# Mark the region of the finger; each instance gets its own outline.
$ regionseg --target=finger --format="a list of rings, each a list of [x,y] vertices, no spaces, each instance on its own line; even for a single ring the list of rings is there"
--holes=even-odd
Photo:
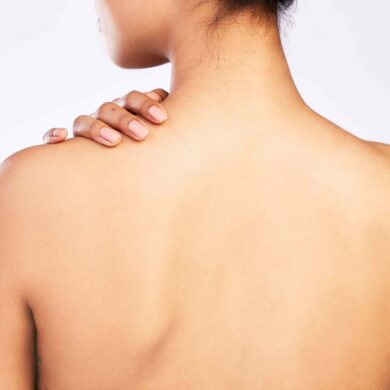
[[[150,94],[151,94],[156,97],[157,101],[161,102],[165,100],[166,100],[169,95],[169,93],[163,89],[159,88],[157,89],[155,89],[147,93]]]
[[[79,136],[91,139],[103,145],[110,147],[116,146],[120,142],[121,138],[121,134],[117,131],[111,128],[105,123],[86,115],[82,115],[77,118],[74,122],[73,127],[73,133],[75,137]]]
[[[153,100],[157,102],[162,102],[161,96],[156,93],[152,91],[149,92],[146,92],[145,95],[146,95]]]
[[[165,109],[160,102],[155,101],[156,97],[152,98],[147,95],[147,94],[136,91],[133,91],[123,97],[123,108],[133,113],[138,114],[152,122],[159,124],[165,121],[168,117],[167,113]]]
[[[53,144],[60,143],[66,140],[68,134],[67,129],[63,128],[52,128],[52,129],[48,131],[44,134],[43,141],[44,143],[49,144]]]
[[[116,129],[122,132],[130,137],[140,141],[146,138],[149,133],[148,129],[139,118],[129,112],[125,109],[119,106],[112,102],[108,102],[103,104],[92,116],[94,118],[100,121],[105,123],[112,128]]]

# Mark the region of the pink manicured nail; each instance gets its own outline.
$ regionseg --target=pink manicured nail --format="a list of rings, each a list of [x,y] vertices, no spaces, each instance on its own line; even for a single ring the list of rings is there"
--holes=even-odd
[[[132,134],[138,139],[143,139],[149,134],[149,130],[139,122],[136,120],[134,120],[129,123],[129,129]]]
[[[62,134],[64,130],[62,129],[56,129],[52,132],[52,136],[57,137],[61,136],[61,134]]]
[[[156,121],[161,122],[165,121],[167,118],[167,114],[162,111],[161,109],[156,106],[153,106],[149,108],[149,113]]]
[[[103,127],[100,131],[100,136],[106,140],[107,141],[113,144],[117,143],[121,137],[115,130],[109,128]]]

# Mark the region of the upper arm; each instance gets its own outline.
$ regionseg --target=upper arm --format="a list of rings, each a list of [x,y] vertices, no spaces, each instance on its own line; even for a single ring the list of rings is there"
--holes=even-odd
[[[0,287],[0,390],[30,390],[34,389],[34,373],[35,369],[34,358],[34,330],[32,318],[29,308],[24,302],[18,291],[20,289],[13,282],[12,277],[8,277],[6,267],[1,266]],[[0,261],[4,260],[0,254]]]
[[[80,210],[87,210],[85,196],[80,196],[80,192],[89,188],[85,182],[86,172],[94,172],[94,161],[90,158],[85,158],[84,147],[91,147],[89,143],[81,141],[49,146],[45,145],[28,148],[13,155],[0,165],[0,390],[27,390],[34,389],[35,353],[35,332],[39,333],[39,322],[35,326],[32,313],[29,307],[37,311],[39,302],[36,298],[39,286],[43,289],[41,284],[49,261],[58,254],[59,245],[74,234],[74,218]]]
[[[25,301],[23,287],[21,282],[20,271],[22,252],[20,248],[21,243],[18,238],[18,211],[19,197],[16,177],[12,177],[15,171],[13,166],[14,162],[7,161],[0,166],[0,390],[34,390],[34,373],[35,369],[34,356],[34,338],[35,330],[31,312]]]

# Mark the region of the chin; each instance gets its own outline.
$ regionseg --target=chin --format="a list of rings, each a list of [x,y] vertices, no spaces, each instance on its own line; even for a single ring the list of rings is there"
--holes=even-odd
[[[128,53],[127,55],[119,54],[116,52],[110,52],[110,57],[113,63],[119,67],[125,69],[138,69],[155,67],[161,65],[165,64],[169,62],[168,58],[164,56],[158,55],[155,53],[144,53],[146,52],[138,53]]]

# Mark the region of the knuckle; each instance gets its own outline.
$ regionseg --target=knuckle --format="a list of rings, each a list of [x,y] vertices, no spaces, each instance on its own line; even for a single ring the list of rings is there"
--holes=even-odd
[[[101,116],[111,113],[116,110],[117,107],[115,103],[111,102],[105,102],[99,107],[98,112],[98,117]]]
[[[126,113],[122,113],[118,118],[118,123],[120,128],[124,130],[125,129],[127,129],[130,122],[133,119],[131,115]]]
[[[131,91],[125,96],[129,99],[133,99],[138,95],[138,91],[134,90]]]
[[[132,105],[137,98],[139,93],[138,91],[134,90],[133,90],[127,94],[124,99],[127,106]]]
[[[141,103],[140,108],[141,112],[144,113],[148,112],[149,108],[155,105],[156,106],[158,106],[157,102],[152,99],[148,98],[149,99],[146,99]]]
[[[90,128],[90,135],[95,138],[97,138],[99,136],[101,127],[100,123],[95,121],[96,122],[91,123]]]
[[[151,100],[154,102],[156,101],[161,102],[162,100],[161,96],[156,92],[154,91],[150,91],[147,95],[150,99]]]
[[[73,125],[74,128],[79,128],[84,121],[85,123],[85,120],[87,116],[85,115],[81,115],[79,116],[74,120]]]
[[[158,88],[153,91],[155,92],[161,96],[161,95],[164,96],[168,95],[168,92],[165,90],[161,88]]]

